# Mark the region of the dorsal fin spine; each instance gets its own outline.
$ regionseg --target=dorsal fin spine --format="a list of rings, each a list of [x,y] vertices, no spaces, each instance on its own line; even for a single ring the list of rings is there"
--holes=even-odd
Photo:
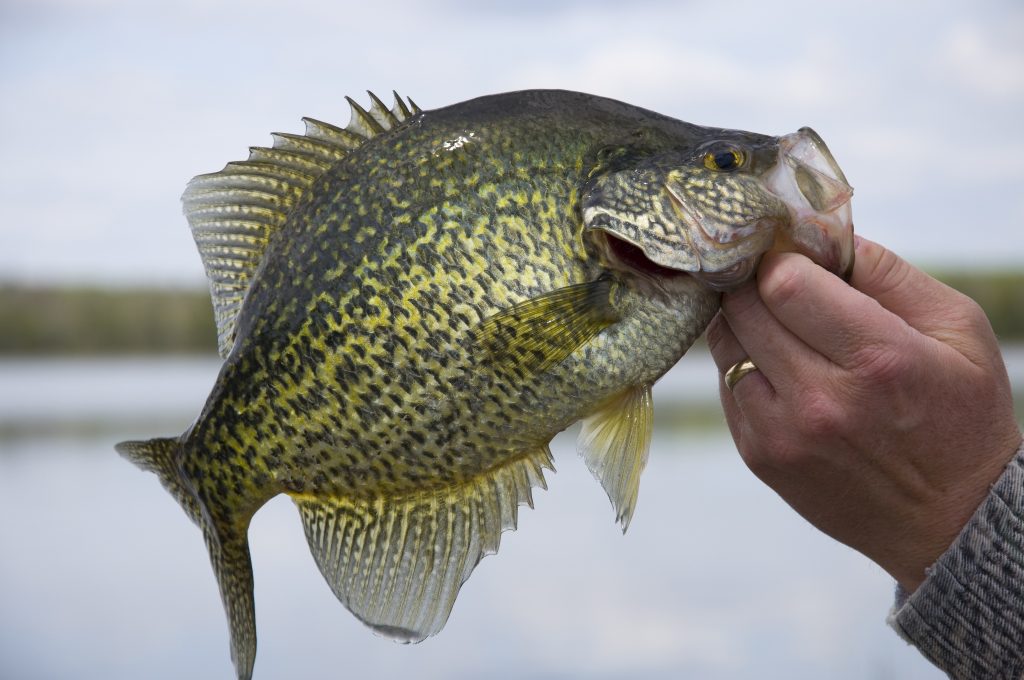
[[[335,144],[309,136],[286,133],[273,133],[274,148],[289,151],[308,153],[324,158],[330,158],[336,161],[346,155],[347,149],[339,149]]]
[[[345,129],[310,118],[303,118],[306,127],[305,136],[319,139],[347,150],[358,148],[364,142],[364,138],[354,134]]]
[[[351,117],[350,122],[346,129],[365,138],[370,138],[385,131],[384,127],[367,111],[360,106],[357,102],[350,97],[346,96],[346,99],[350,106],[351,112]]]
[[[412,114],[412,113],[400,96],[396,91],[392,91],[395,103],[392,110],[396,117],[402,120],[409,118]]]
[[[372,91],[367,91],[371,101],[371,106],[370,113],[384,126],[388,129],[392,128],[400,122],[393,112],[387,108],[379,98]]]

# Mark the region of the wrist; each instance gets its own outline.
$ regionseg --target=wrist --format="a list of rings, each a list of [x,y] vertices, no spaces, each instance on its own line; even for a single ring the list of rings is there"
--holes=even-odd
[[[920,587],[943,556],[958,545],[987,504],[998,501],[998,491],[1011,466],[1024,464],[1024,446],[1018,430],[1016,443],[1010,448],[1003,448],[1010,454],[986,459],[996,463],[989,472],[981,472],[970,480],[961,480],[956,488],[929,509],[922,510],[929,520],[918,534],[919,543],[903,552],[890,568],[885,567],[903,591],[908,594],[913,593]]]
[[[1021,446],[978,509],[953,543],[928,570],[927,577],[917,590],[909,594],[898,590],[896,601],[888,619],[891,626],[906,640],[917,647],[924,656],[955,678],[996,677],[1020,677],[1024,669],[1024,658],[1019,641],[1024,638],[1024,616],[1020,611],[1020,583],[1024,582],[1024,446]]]

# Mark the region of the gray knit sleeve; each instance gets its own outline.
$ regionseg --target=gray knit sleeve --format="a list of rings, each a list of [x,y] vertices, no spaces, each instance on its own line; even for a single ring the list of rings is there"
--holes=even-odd
[[[916,591],[909,595],[898,588],[896,602],[887,621],[905,640],[919,649],[924,656],[954,679],[982,679],[993,678],[1019,680],[1024,677],[1024,447],[1023,443],[986,498],[952,545],[928,571],[926,579]]]

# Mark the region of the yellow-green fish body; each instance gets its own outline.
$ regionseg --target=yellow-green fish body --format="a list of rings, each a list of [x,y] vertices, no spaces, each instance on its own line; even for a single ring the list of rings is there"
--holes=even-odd
[[[821,141],[809,130],[782,138],[698,127],[611,100],[571,92],[531,91],[487,97],[426,113],[398,98],[390,111],[375,98],[369,112],[355,105],[346,130],[308,119],[306,135],[276,135],[273,149],[253,149],[250,159],[193,179],[184,197],[186,212],[209,276],[225,363],[201,415],[182,437],[120,444],[121,453],[158,475],[204,532],[229,619],[238,677],[249,678],[256,649],[251,576],[246,534],[251,515],[271,497],[286,492],[296,501],[315,560],[340,600],[375,630],[403,640],[419,640],[442,629],[460,587],[481,557],[497,550],[501,530],[514,527],[517,509],[551,465],[548,443],[555,433],[584,418],[580,452],[608,492],[624,529],[631,518],[651,432],[651,385],[683,355],[717,311],[719,291],[748,279],[759,255],[778,242],[788,242],[839,273],[848,269],[852,256],[848,185]]]

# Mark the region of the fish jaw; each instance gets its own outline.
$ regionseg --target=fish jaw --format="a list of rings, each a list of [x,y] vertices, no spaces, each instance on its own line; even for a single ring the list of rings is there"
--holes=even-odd
[[[851,201],[853,190],[824,142],[812,129],[805,127],[795,133],[779,138],[779,162],[765,175],[765,188],[783,201],[790,211],[790,228],[777,231],[773,250],[799,252],[845,280],[849,280],[854,265],[854,240]]]

